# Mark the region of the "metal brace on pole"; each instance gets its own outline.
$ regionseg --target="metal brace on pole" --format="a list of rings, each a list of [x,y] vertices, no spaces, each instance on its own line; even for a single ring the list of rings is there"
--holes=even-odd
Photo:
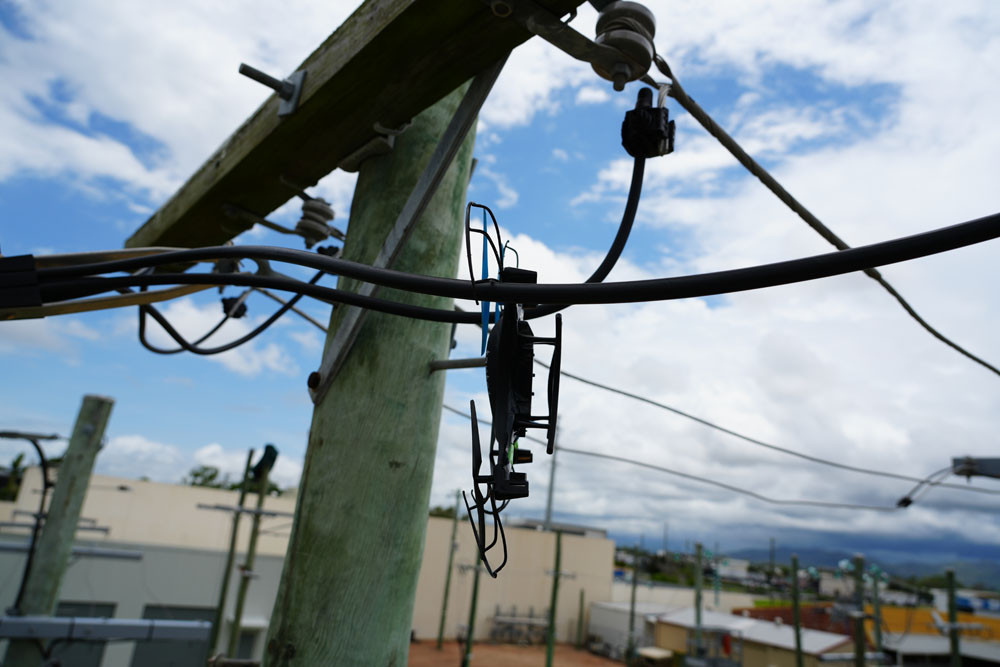
[[[480,109],[506,61],[506,57],[476,76],[473,80],[414,188],[399,214],[393,228],[387,236],[381,250],[372,265],[379,268],[387,268],[391,266],[417,221],[430,201],[477,116]],[[312,401],[317,404],[326,393],[343,364],[358,335],[367,310],[356,307],[344,306],[345,312],[339,327],[326,351],[319,370],[309,375],[308,386]],[[363,283],[357,293],[370,297],[378,288],[373,284]]]

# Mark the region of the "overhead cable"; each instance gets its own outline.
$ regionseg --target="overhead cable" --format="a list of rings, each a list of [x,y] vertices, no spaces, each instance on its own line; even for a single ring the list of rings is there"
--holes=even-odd
[[[776,499],[748,490],[711,479],[632,459],[562,446],[557,444],[554,448],[558,451],[616,461],[635,465],[721,488],[757,499],[767,503],[790,506],[809,506],[842,509],[893,512],[901,508],[893,506],[883,506],[796,499]],[[471,415],[444,403],[443,408],[457,415],[471,419]],[[535,438],[527,437],[526,439],[545,445],[543,441]]]
[[[735,431],[703,418],[650,398],[608,385],[562,370],[563,376],[591,386],[636,400],[670,412],[726,434],[758,446],[820,464],[858,473],[913,482],[917,483],[917,487],[910,492],[908,496],[924,485],[931,486],[939,486],[952,489],[996,495],[1000,495],[1000,490],[936,481],[932,479],[937,473],[928,478],[923,478],[892,472],[859,467],[833,461],[769,443]],[[548,369],[548,365],[536,358],[534,362]]]
[[[755,176],[781,201],[793,211],[812,229],[839,250],[844,251],[852,248],[790,194],[767,170],[758,163],[695,102],[686,92],[663,58],[657,55],[655,61],[659,70],[671,80],[668,93],[738,160],[742,166]],[[917,323],[933,336],[969,359],[1000,376],[1000,369],[969,351],[943,334],[919,315],[913,307],[874,267],[865,268],[863,272],[882,286]]]
[[[264,259],[292,263],[393,288],[439,296],[502,302],[561,304],[625,303],[698,297],[770,287],[839,275],[875,266],[915,259],[1000,237],[1000,213],[983,218],[916,235],[837,252],[746,268],[679,277],[608,283],[559,284],[517,284],[489,280],[476,282],[411,274],[290,249],[252,246],[203,248],[159,254],[139,259],[105,262],[90,266],[38,270],[43,301],[86,297],[113,289],[158,284],[223,284],[282,289],[311,296],[324,301],[350,303],[377,310],[435,321],[476,323],[479,314],[414,306],[303,283],[292,279],[240,274],[154,274],[108,278],[86,277],[113,271],[136,270],[152,266],[228,258]]]

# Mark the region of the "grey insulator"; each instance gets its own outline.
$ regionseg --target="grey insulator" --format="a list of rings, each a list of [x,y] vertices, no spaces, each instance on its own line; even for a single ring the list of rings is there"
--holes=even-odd
[[[618,62],[610,69],[594,63],[593,68],[598,75],[613,82],[616,90],[622,90],[627,82],[637,80],[648,71],[655,54],[655,47],[653,41],[656,26],[655,17],[646,7],[639,3],[626,0],[609,3],[601,12],[596,25],[596,42],[616,48],[627,57]]]
[[[318,243],[326,240],[332,234],[328,223],[334,219],[335,214],[328,202],[319,198],[313,198],[304,202],[302,208],[302,218],[296,223],[295,232],[305,238],[305,245],[307,249]]]

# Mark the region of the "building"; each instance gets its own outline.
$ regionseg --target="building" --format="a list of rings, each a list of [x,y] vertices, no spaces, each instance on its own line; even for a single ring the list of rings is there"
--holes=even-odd
[[[590,605],[587,637],[590,650],[615,659],[623,659],[626,654],[630,630],[630,622],[634,622],[633,632],[636,647],[652,646],[654,643],[656,620],[658,616],[672,610],[667,606],[659,603],[643,602],[636,602],[633,620],[630,602],[619,601],[615,602],[595,602]]]
[[[710,655],[717,655],[724,660],[729,659],[746,667],[795,667],[795,648],[794,627],[780,622],[764,621],[746,617],[703,610],[701,629],[703,645]],[[694,652],[695,608],[685,608],[659,615],[656,620],[655,633],[656,646],[678,653],[689,655]],[[833,654],[851,650],[852,642],[848,636],[804,628],[801,633],[805,667],[819,667],[822,654]]]
[[[141,552],[141,561],[85,557],[73,558],[64,577],[57,614],[186,620],[213,620],[233,522],[231,512],[198,508],[198,504],[232,506],[237,503],[238,492],[94,475],[82,507],[81,527],[99,527],[103,530],[80,530],[75,545],[107,547]],[[510,560],[497,579],[481,575],[474,636],[484,640],[496,632],[495,617],[541,617],[549,607],[556,535],[531,528],[510,527],[506,532]],[[450,548],[455,549],[445,625],[445,638],[460,636],[468,625],[474,570],[479,556],[466,521],[459,523],[455,544],[451,546],[452,519],[429,517],[413,615],[413,628],[416,639],[437,638]],[[581,590],[586,601],[610,600],[614,544],[607,538],[563,535],[561,571],[566,575],[559,586],[557,636],[560,641],[576,640]],[[263,517],[255,565],[243,613],[237,653],[241,657],[260,659],[284,560],[292,519],[280,517]],[[205,644],[122,642],[70,648],[73,658],[63,660],[74,667],[155,667],[168,664],[203,664],[209,650]],[[27,469],[16,502],[0,504],[0,516],[26,524],[24,517],[38,510],[42,476],[37,468]],[[14,601],[26,555],[0,549],[0,603],[5,609]],[[228,643],[239,574],[232,572],[218,648]],[[0,547],[17,548],[26,544],[27,529],[6,527],[0,533]],[[264,509],[284,513],[295,512],[294,496],[265,497]],[[243,562],[250,530],[250,519],[241,519],[236,564]],[[254,506],[257,498],[252,493],[245,504]]]

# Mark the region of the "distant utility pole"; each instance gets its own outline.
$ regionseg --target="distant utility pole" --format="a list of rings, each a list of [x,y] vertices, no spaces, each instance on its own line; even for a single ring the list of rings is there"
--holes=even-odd
[[[579,590],[579,607],[577,623],[577,628],[576,649],[583,649],[585,641],[585,627],[584,622],[586,613],[585,602],[585,592],[582,586]]]
[[[695,545],[695,641],[696,657],[703,657],[702,644],[702,599],[703,577],[703,546],[699,541]]]
[[[773,598],[774,594],[775,574],[775,538],[771,537],[769,541],[770,546],[769,551],[770,555],[769,562],[768,580],[769,592],[769,597]]]
[[[795,653],[796,667],[804,667],[801,631],[800,590],[799,585],[799,563],[797,555],[793,554],[791,560],[792,596],[793,616],[795,644]]]
[[[546,667],[552,667],[556,629],[556,621],[557,615],[556,611],[557,605],[559,580],[562,575],[561,568],[561,554],[562,532],[558,530],[555,535],[555,551],[554,568],[552,574],[552,587],[548,619],[547,637],[546,658]]]
[[[865,615],[864,598],[864,569],[865,563],[863,555],[857,554],[853,559],[854,571],[856,609],[853,614],[854,622],[855,667],[865,667],[866,640],[864,624]]]
[[[445,630],[446,617],[450,588],[450,583],[452,574],[454,554],[457,547],[456,536],[459,515],[460,511],[461,491],[456,491],[455,496],[455,504],[449,546],[448,560],[439,626],[436,648],[442,650],[444,630]]]
[[[631,665],[633,661],[636,647],[635,632],[635,616],[636,596],[639,571],[640,551],[643,539],[640,535],[639,544],[633,549],[632,580],[629,616],[629,626],[628,643],[626,651],[626,665]]]
[[[238,531],[239,521],[242,513],[238,510],[243,508],[248,490],[248,479],[251,467],[254,450],[250,448],[248,452],[237,505],[237,511],[233,512],[232,523],[229,546],[221,584],[219,597],[213,622],[209,644],[211,653],[215,651],[224,618],[224,611],[227,598],[229,585],[238,539]]]
[[[272,445],[267,445],[261,459],[251,472],[256,485],[257,498],[256,511],[253,516],[247,554],[243,565],[240,569],[240,582],[234,609],[234,615],[227,652],[228,657],[234,658],[237,650],[243,609],[250,581],[254,575],[253,570],[264,502],[267,495],[269,475],[278,453]]]
[[[954,570],[949,568],[946,572],[948,595],[949,642],[950,646],[950,667],[961,667],[962,661],[959,636],[960,630],[958,623],[958,619],[956,597],[956,587]]]
[[[882,653],[883,649],[883,641],[881,624],[882,620],[880,601],[879,580],[881,576],[881,570],[875,567],[872,572],[872,578],[873,588],[872,592],[873,604],[873,631],[876,653]]]
[[[451,337],[450,325],[369,311],[341,364],[309,379],[316,388],[330,381],[329,390],[316,399],[293,530],[269,628],[264,666],[406,664],[416,589],[421,560],[445,380],[444,373],[429,373],[430,362],[448,357]],[[383,252],[410,195],[421,180],[441,138],[446,136],[467,87],[463,85],[416,116],[408,129],[397,137],[392,152],[362,161],[353,199],[349,231],[342,258],[370,265]],[[475,128],[462,137],[453,160],[390,267],[401,272],[453,277],[458,272],[466,188],[469,178]],[[453,299],[384,289],[378,295],[398,302],[451,310]],[[353,308],[337,306],[331,318],[327,348],[352,326]],[[356,291],[363,287],[357,281],[340,278],[337,289]],[[317,119],[317,132],[337,119]]]
[[[16,611],[21,615],[52,615],[55,610],[63,577],[70,556],[83,502],[114,402],[111,398],[87,395],[83,400],[69,443],[58,470],[58,475],[45,521],[35,547],[36,551],[31,570],[27,574],[20,608]],[[9,643],[3,664],[7,667],[37,667],[43,659],[39,641],[13,640]]]
[[[558,447],[554,447],[553,452],[550,458],[550,472],[546,503],[544,522],[543,526],[546,531],[551,530],[552,526],[551,522],[555,484],[556,467],[556,463],[558,451]],[[555,436],[558,437],[558,428]]]
[[[474,640],[475,624],[478,602],[479,583],[481,571],[484,567],[480,564],[477,554],[477,559],[474,565],[470,565],[460,566],[460,570],[472,569],[474,573],[472,594],[467,627],[467,634],[461,667],[469,667],[471,659]]]

